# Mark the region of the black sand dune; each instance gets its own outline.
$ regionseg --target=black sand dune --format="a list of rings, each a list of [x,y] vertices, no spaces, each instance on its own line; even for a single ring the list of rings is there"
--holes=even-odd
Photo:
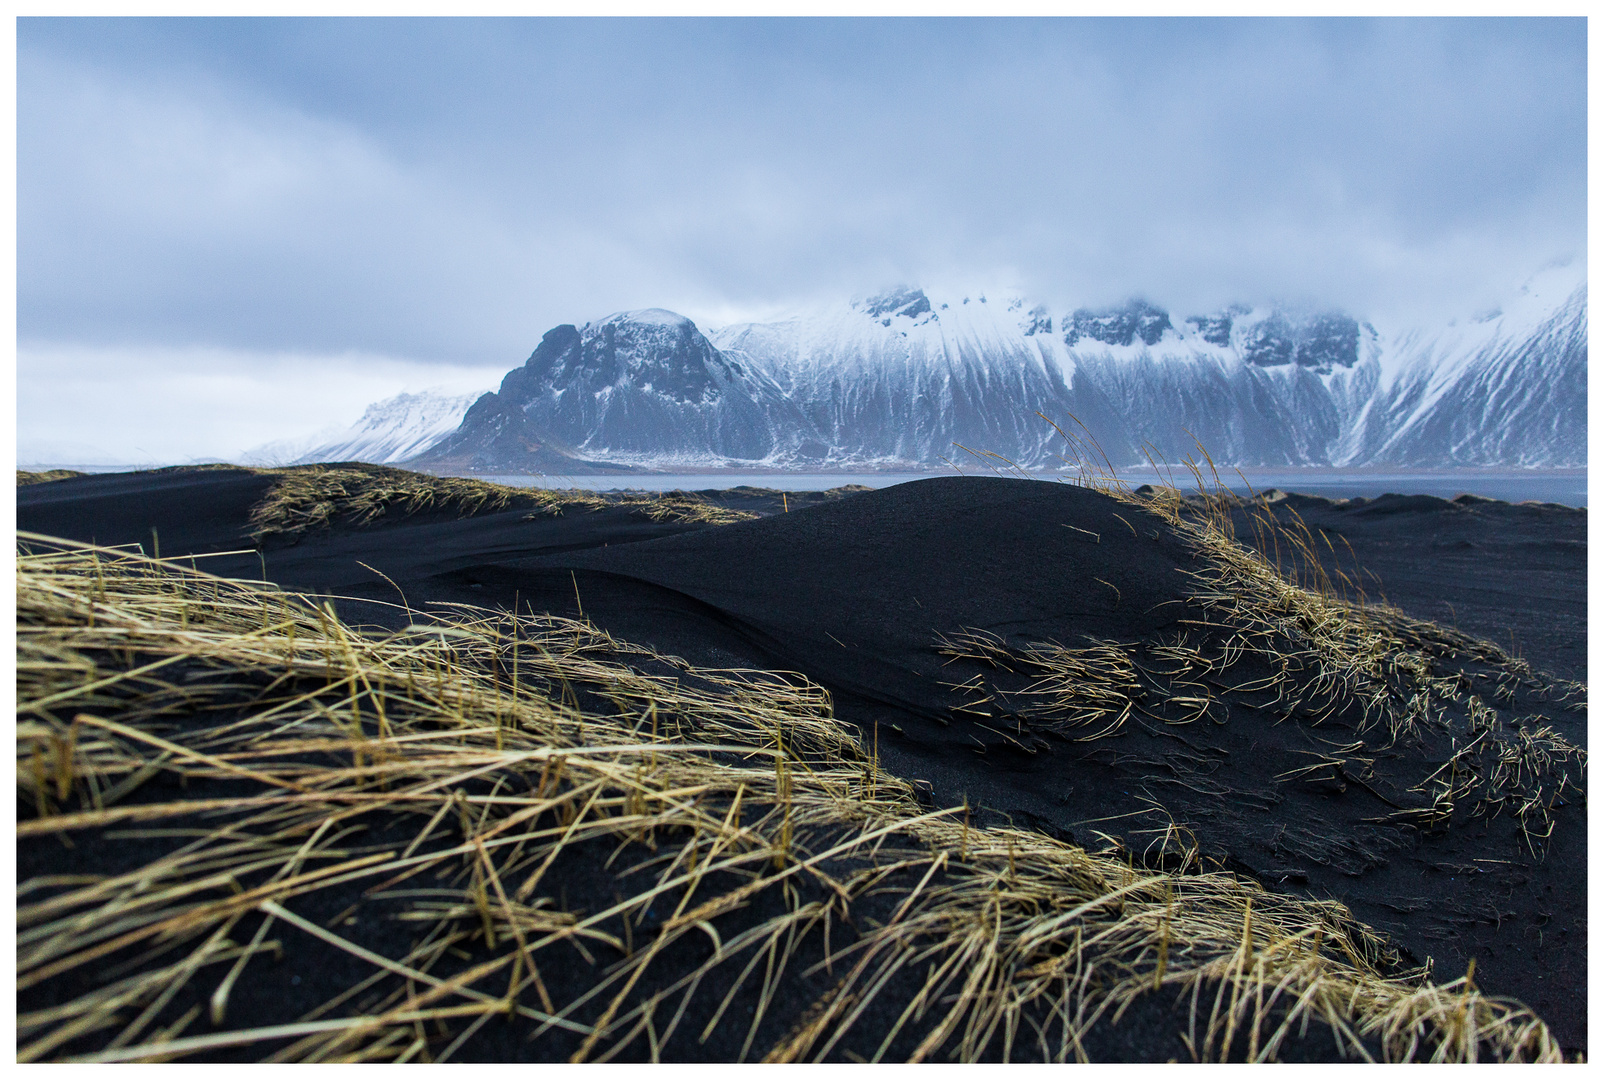
[[[1464,494],[1450,501],[1429,496],[1385,495],[1377,498],[1333,500],[1314,496],[1268,492],[1269,510],[1284,526],[1305,525],[1331,544],[1321,549],[1326,566],[1344,571],[1372,599],[1384,599],[1419,617],[1495,642],[1559,678],[1586,682],[1586,511],[1550,503],[1508,503]],[[1252,536],[1243,515],[1238,512],[1239,535]]]
[[[207,571],[344,597],[342,617],[399,628],[410,616],[394,604],[462,603],[586,618],[611,635],[705,667],[796,671],[823,686],[891,773],[916,783],[932,807],[968,802],[977,825],[1009,823],[1169,872],[1225,869],[1277,892],[1339,901],[1386,937],[1398,972],[1429,963],[1438,982],[1461,975],[1473,959],[1477,987],[1529,1005],[1568,1051],[1586,1051],[1586,809],[1581,758],[1566,747],[1586,747],[1584,700],[1566,681],[1585,679],[1585,513],[1564,508],[1394,497],[1338,503],[1296,495],[1268,503],[1269,512],[1333,544],[1312,549],[1338,585],[1503,646],[1528,662],[1408,619],[1382,620],[1391,648],[1429,659],[1421,669],[1341,667],[1351,640],[1323,654],[1286,625],[1247,614],[1220,592],[1217,567],[1166,517],[1085,487],[957,476],[850,494],[705,493],[705,499],[763,517],[719,526],[652,518],[628,506],[532,517],[525,505],[462,517],[447,508],[261,540],[261,551],[197,560]],[[18,489],[19,529],[103,544],[139,543],[167,557],[251,548],[249,517],[274,480],[242,470],[81,477]],[[1149,1056],[1122,1039],[1165,1026],[1150,1002],[1100,1052],[1108,1058]],[[1422,713],[1411,704],[1428,685],[1438,690]],[[1238,536],[1253,538],[1245,511],[1238,511]]]

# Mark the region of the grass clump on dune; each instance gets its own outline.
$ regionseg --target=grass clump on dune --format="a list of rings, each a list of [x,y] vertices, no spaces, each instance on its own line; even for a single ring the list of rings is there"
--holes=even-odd
[[[1400,744],[1465,735],[1469,744],[1452,743],[1452,756],[1410,791],[1430,796],[1431,804],[1396,810],[1393,820],[1423,827],[1447,826],[1459,807],[1461,819],[1512,810],[1533,853],[1553,830],[1552,811],[1568,791],[1585,791],[1585,752],[1538,718],[1502,717],[1474,689],[1500,704],[1513,702],[1517,686],[1576,711],[1586,709],[1586,686],[1550,680],[1497,646],[1365,600],[1350,580],[1339,590],[1320,567],[1314,535],[1297,516],[1288,528],[1257,507],[1250,519],[1259,550],[1286,551],[1303,584],[1236,538],[1230,511],[1243,501],[1222,491],[1183,502],[1173,487],[1134,498],[1169,521],[1204,556],[1196,593],[1212,624],[1229,625],[1233,631],[1212,657],[1195,651],[1192,675],[1222,674],[1244,654],[1273,660],[1280,670],[1269,687],[1277,691],[1273,707],[1312,726],[1357,705],[1356,743],[1327,757],[1321,767],[1363,776],[1365,754],[1387,753]]]
[[[1401,746],[1446,745],[1445,760],[1408,790],[1430,801],[1394,810],[1389,823],[1430,829],[1511,809],[1533,854],[1553,831],[1552,812],[1568,792],[1584,793],[1586,753],[1538,717],[1499,716],[1521,689],[1575,711],[1586,710],[1586,686],[1550,679],[1496,645],[1410,616],[1382,603],[1370,602],[1359,583],[1336,569],[1336,582],[1321,565],[1320,545],[1337,554],[1328,535],[1316,535],[1292,509],[1290,525],[1276,519],[1265,501],[1233,495],[1222,483],[1206,451],[1182,464],[1195,489],[1188,493],[1173,483],[1130,489],[1093,441],[1056,428],[1069,447],[1064,463],[1080,471],[1080,482],[1161,519],[1199,555],[1192,598],[1206,617],[1181,620],[1189,627],[1176,640],[1146,651],[1165,664],[1142,680],[1167,701],[1183,703],[1197,717],[1209,715],[1227,689],[1275,696],[1257,707],[1316,728],[1333,717],[1346,717],[1357,740],[1326,755],[1298,779],[1364,778],[1375,756]],[[1017,650],[962,634],[937,644],[945,653],[997,664],[1012,661],[1044,678],[1053,672],[1041,660],[1055,644]],[[1082,664],[1072,692],[1059,690],[1057,708],[1073,708],[1091,692],[1117,703],[1128,690]],[[1233,515],[1245,516],[1254,544],[1240,542]],[[1237,667],[1256,667],[1250,682],[1227,686]]]
[[[612,639],[584,622],[458,607],[433,609],[396,634],[360,633],[311,598],[114,550],[25,536],[18,564],[18,1060],[432,1060],[501,1057],[613,1060],[760,1059],[1079,1060],[1092,1033],[1153,992],[1185,1003],[1174,1018],[1198,1058],[1271,1058],[1311,1022],[1327,1025],[1341,1053],[1401,1060],[1558,1059],[1545,1025],[1521,1007],[1482,996],[1468,976],[1443,985],[1394,971],[1384,945],[1337,904],[1267,893],[1228,874],[1160,874],[1026,830],[971,827],[961,807],[930,810],[834,717],[826,693],[795,675],[698,669]]]
[[[450,510],[462,515],[528,507],[536,512],[554,514],[619,506],[633,508],[653,519],[722,525],[756,516],[723,508],[681,491],[659,495],[639,493],[599,493],[501,485],[477,479],[431,475],[383,466],[352,463],[256,470],[279,479],[251,515],[251,539],[258,541],[268,537],[290,538],[340,522],[363,525],[385,515],[404,516],[428,510]]]
[[[17,487],[87,475],[80,471],[68,469],[55,469],[40,471],[29,471],[17,469]]]

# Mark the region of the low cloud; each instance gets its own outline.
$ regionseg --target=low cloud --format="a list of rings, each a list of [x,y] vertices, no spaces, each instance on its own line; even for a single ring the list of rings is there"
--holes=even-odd
[[[244,451],[273,440],[294,438],[356,423],[368,403],[399,393],[435,389],[457,394],[496,388],[505,369],[498,367],[445,366],[419,360],[360,353],[327,355],[204,348],[55,345],[22,347],[18,357],[18,464],[140,464],[238,460]]]

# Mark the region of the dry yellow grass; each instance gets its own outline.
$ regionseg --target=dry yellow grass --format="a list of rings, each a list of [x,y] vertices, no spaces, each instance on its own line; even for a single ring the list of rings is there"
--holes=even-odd
[[[1521,684],[1573,710],[1586,711],[1586,686],[1549,679],[1497,646],[1367,600],[1361,586],[1341,573],[1335,583],[1321,566],[1321,541],[1294,510],[1283,525],[1263,501],[1233,495],[1222,482],[1205,448],[1178,468],[1191,480],[1188,493],[1174,483],[1131,490],[1087,433],[1079,436],[1054,425],[1066,442],[1065,462],[1079,472],[1078,482],[1164,519],[1198,555],[1202,568],[1193,573],[1193,599],[1203,607],[1209,629],[1230,628],[1230,634],[1199,633],[1166,646],[1177,672],[1199,691],[1198,708],[1206,712],[1212,698],[1200,680],[1223,675],[1246,655],[1273,661],[1279,673],[1255,689],[1276,691],[1275,706],[1283,716],[1298,711],[1314,721],[1357,702],[1364,712],[1363,741],[1348,748],[1354,761],[1389,750],[1398,740],[1418,737],[1425,727],[1444,732],[1443,710],[1451,704],[1468,712],[1474,740],[1414,788],[1434,799],[1429,811],[1399,811],[1394,817],[1427,827],[1445,824],[1457,806],[1472,806],[1472,817],[1509,807],[1518,818],[1533,854],[1552,831],[1552,810],[1568,791],[1582,791],[1586,753],[1539,719],[1502,720],[1458,674],[1435,675],[1436,660],[1474,661],[1499,672],[1491,694],[1507,702]],[[1057,696],[1062,708],[1093,693],[1118,702],[1124,685],[1082,663],[1073,693],[1060,686]],[[997,662],[1002,653],[970,643],[949,653]],[[1232,512],[1245,512],[1255,544],[1238,542]],[[1040,656],[1028,652],[1017,661],[1045,676]],[[980,455],[994,468],[1021,470],[996,455]],[[1351,763],[1335,755],[1311,769]]]
[[[524,507],[543,514],[598,510],[613,506],[629,507],[653,519],[718,524],[751,519],[757,515],[722,508],[690,494],[609,493],[508,486],[470,478],[437,476],[375,465],[322,466],[316,465],[256,471],[279,479],[251,515],[251,536],[257,542],[269,536],[292,537],[340,522],[362,525],[386,515],[404,516],[427,510],[450,510],[462,515]]]
[[[146,865],[73,881],[21,881],[18,908],[19,1060],[172,1060],[245,1047],[277,1060],[441,1060],[495,1018],[580,1040],[574,1060],[606,1060],[625,1051],[686,1057],[737,1000],[752,1005],[741,1059],[818,1060],[849,1039],[885,1055],[902,1030],[918,1035],[913,1060],[972,1060],[1000,1046],[1011,1059],[1078,1060],[1086,1034],[1156,987],[1187,993],[1186,1035],[1200,1060],[1232,1047],[1264,1060],[1311,1018],[1325,1022],[1350,1056],[1378,1044],[1389,1060],[1558,1059],[1546,1027],[1522,1007],[1483,996],[1469,980],[1385,977],[1385,946],[1337,904],[1271,894],[1226,874],[1158,874],[1027,831],[970,827],[960,808],[928,811],[834,717],[826,693],[796,675],[700,670],[619,642],[581,622],[459,608],[437,611],[393,635],[360,634],[310,598],[130,554],[26,536],[18,564],[18,795],[37,810],[18,824],[18,845],[59,844],[87,830],[213,823]],[[371,974],[290,1025],[261,1030],[229,1011],[229,998],[270,952],[306,948],[312,938],[357,959]],[[399,906],[394,946],[382,955],[295,911],[297,898],[343,887]],[[802,946],[891,889],[892,916],[825,952],[834,987],[816,1002],[778,994]],[[584,858],[604,841],[620,898],[602,911],[568,911],[551,868]],[[146,959],[50,1008],[29,1008],[27,990],[145,947]],[[544,981],[576,949],[614,955],[572,999],[554,998]],[[232,787],[212,801],[154,796],[146,786],[159,772]],[[207,1005],[168,1021],[164,1008],[213,964],[228,967]],[[716,983],[724,994],[702,1032],[676,1031],[687,1011]],[[705,961],[664,972],[665,958],[686,939],[715,943]],[[767,1016],[784,1016],[789,1035],[766,1046],[754,1041]],[[916,986],[883,1022],[886,988],[902,976]],[[742,915],[767,897],[774,915]],[[673,913],[646,923],[654,902]]]
[[[40,471],[29,471],[17,469],[17,487],[47,482],[85,475],[79,471],[67,469],[56,469]]]

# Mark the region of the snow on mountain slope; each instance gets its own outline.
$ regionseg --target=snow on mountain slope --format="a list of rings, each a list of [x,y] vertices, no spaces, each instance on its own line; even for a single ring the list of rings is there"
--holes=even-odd
[[[1039,457],[1054,435],[1035,413],[1057,413],[1065,390],[1067,354],[1049,335],[1029,333],[1029,318],[1020,302],[976,296],[938,301],[912,289],[858,301],[846,307],[799,313],[774,323],[731,327],[715,332],[711,339],[724,353],[773,383],[801,412],[805,426],[780,434],[778,450],[832,464],[931,463],[965,453],[958,446]]]
[[[896,460],[931,463],[969,448],[992,450],[1026,466],[1058,465],[1065,441],[1038,413],[1075,430],[1079,419],[1116,464],[1140,463],[1150,450],[1171,460],[1195,451],[1192,435],[1226,460],[1270,464],[1323,462],[1344,430],[1354,399],[1376,383],[1375,331],[1340,314],[1240,309],[1178,321],[1144,300],[1102,310],[1078,309],[1056,314],[1013,293],[942,296],[906,288],[841,307],[798,313],[773,323],[724,327],[709,335],[717,347],[765,372],[802,408],[810,423],[809,438],[831,446],[830,461],[871,463]]]
[[[470,406],[482,395],[475,393],[455,396],[432,389],[416,393],[404,393],[368,406],[361,419],[347,429],[332,428],[303,439],[278,441],[254,448],[243,457],[244,464],[281,465],[317,462],[361,461],[391,465],[416,456],[458,428]]]
[[[1381,331],[1342,312],[1242,306],[1180,318],[1142,299],[1104,309],[1055,309],[1008,291],[945,294],[910,288],[702,333],[688,318],[657,309],[619,313],[580,327],[561,325],[445,438],[418,460],[471,462],[475,469],[550,468],[541,453],[664,469],[713,466],[888,467],[974,461],[966,451],[993,452],[1026,467],[1052,467],[1078,454],[1043,416],[1073,433],[1088,432],[1115,466],[1185,458],[1203,447],[1222,465],[1559,465],[1585,462],[1586,270],[1580,264],[1540,274],[1503,310],[1433,331]]]
[[[1399,334],[1377,393],[1354,425],[1352,441],[1335,463],[1374,461],[1415,465],[1457,465],[1580,466],[1586,463],[1587,285],[1567,267],[1537,276],[1510,305],[1432,336],[1413,333]]]

